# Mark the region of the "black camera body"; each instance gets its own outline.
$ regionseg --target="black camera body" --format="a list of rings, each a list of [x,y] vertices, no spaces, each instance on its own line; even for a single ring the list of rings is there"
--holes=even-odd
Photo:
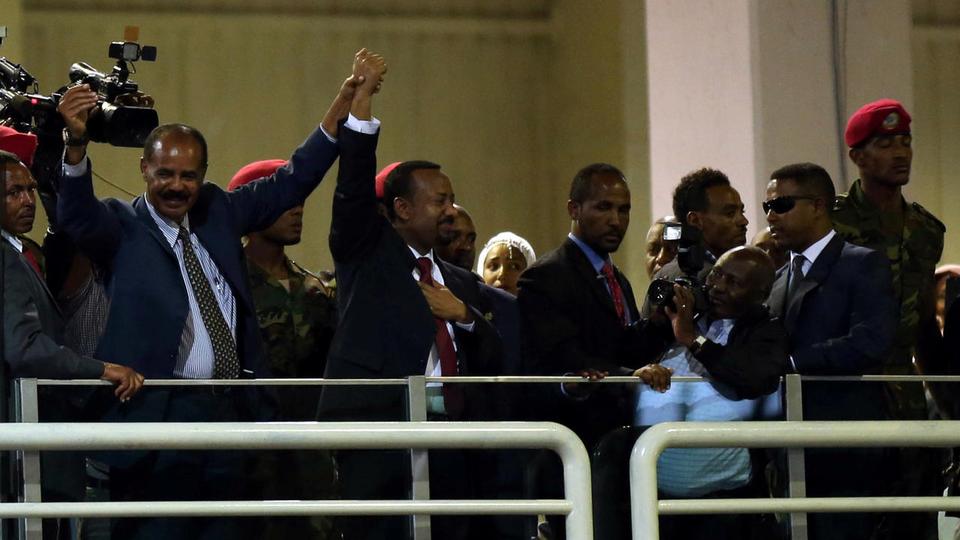
[[[88,120],[88,134],[91,140],[123,147],[142,147],[149,133],[160,124],[156,109],[123,105],[118,100],[119,96],[138,92],[138,85],[129,79],[130,71],[127,63],[140,59],[151,61],[156,58],[156,49],[152,47],[142,47],[134,42],[116,42],[111,44],[109,54],[118,61],[110,74],[105,74],[82,62],[72,64],[69,73],[71,84],[88,84],[100,97]],[[65,125],[57,111],[57,106],[66,87],[47,96],[39,93],[37,80],[20,65],[0,56],[0,120],[10,120],[14,128],[22,132],[58,133]]]
[[[677,261],[683,275],[672,280],[664,279],[656,279],[652,281],[647,292],[648,302],[656,308],[669,306],[676,311],[674,283],[693,291],[695,314],[703,313],[709,308],[708,297],[697,276],[704,266],[705,258],[705,248],[703,244],[701,231],[691,226],[674,222],[667,222],[664,227],[663,236],[663,241],[672,241],[677,243]]]

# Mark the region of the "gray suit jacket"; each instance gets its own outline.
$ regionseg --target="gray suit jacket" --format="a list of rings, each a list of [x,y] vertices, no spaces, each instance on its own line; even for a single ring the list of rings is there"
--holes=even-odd
[[[84,357],[62,346],[63,338],[63,323],[62,316],[49,290],[26,260],[5,239],[1,239],[4,273],[4,360],[8,364],[11,377],[68,378],[100,378],[103,371],[103,363],[88,357]]]

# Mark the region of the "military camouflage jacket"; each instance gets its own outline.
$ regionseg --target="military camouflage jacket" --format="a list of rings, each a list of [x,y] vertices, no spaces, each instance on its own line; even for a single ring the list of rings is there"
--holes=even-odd
[[[322,377],[329,345],[337,324],[336,306],[333,300],[327,297],[317,278],[289,259],[285,261],[289,274],[289,291],[276,279],[269,276],[264,270],[248,259],[248,266],[252,293],[269,366],[274,377]]]
[[[890,261],[894,282],[894,292],[900,307],[900,322],[892,350],[884,364],[909,369],[914,347],[917,341],[921,311],[933,308],[926,305],[925,295],[929,295],[933,286],[935,268],[943,252],[945,225],[917,203],[908,203],[904,200],[903,230],[901,235],[885,235],[881,229],[881,213],[866,198],[861,185],[861,180],[857,180],[847,193],[838,195],[835,202],[833,217],[834,226],[839,235],[851,243],[871,248],[885,254]]]

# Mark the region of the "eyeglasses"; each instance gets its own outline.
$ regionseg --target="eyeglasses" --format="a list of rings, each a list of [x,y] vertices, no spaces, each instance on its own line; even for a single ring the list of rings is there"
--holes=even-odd
[[[816,200],[818,197],[804,196],[783,196],[762,202],[762,208],[765,215],[771,211],[777,214],[782,214],[791,211],[795,206],[797,200]]]

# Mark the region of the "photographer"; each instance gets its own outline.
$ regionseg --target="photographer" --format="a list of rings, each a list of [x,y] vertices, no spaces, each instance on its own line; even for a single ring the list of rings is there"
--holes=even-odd
[[[672,281],[682,277],[701,284],[718,256],[735,247],[746,244],[747,220],[739,193],[732,186],[727,176],[720,171],[709,168],[702,168],[684,176],[674,191],[672,204],[675,218],[683,227],[683,235],[679,240],[681,254],[674,260],[666,264],[653,277]],[[696,263],[687,268],[682,267],[684,247],[692,254],[696,251]],[[648,302],[644,302],[643,316],[649,316],[652,310]]]
[[[662,395],[641,387],[637,393],[636,423],[643,426],[670,421],[745,421],[778,416],[780,396],[776,393],[780,378],[788,368],[788,344],[786,332],[778,320],[771,316],[764,305],[774,280],[774,265],[763,251],[754,247],[738,247],[724,253],[706,276],[706,293],[709,299],[709,310],[697,320],[693,311],[694,295],[690,289],[674,283],[673,305],[663,306],[671,321],[676,341],[663,355],[660,364],[674,370],[675,375],[704,376],[707,382],[675,383]],[[718,449],[667,449],[661,456],[658,467],[658,487],[666,497],[691,498],[763,497],[765,493],[762,474],[754,469],[749,451],[742,448]],[[661,517],[663,539],[709,538],[726,539],[753,538],[759,523],[754,515],[716,515],[697,519]]]

